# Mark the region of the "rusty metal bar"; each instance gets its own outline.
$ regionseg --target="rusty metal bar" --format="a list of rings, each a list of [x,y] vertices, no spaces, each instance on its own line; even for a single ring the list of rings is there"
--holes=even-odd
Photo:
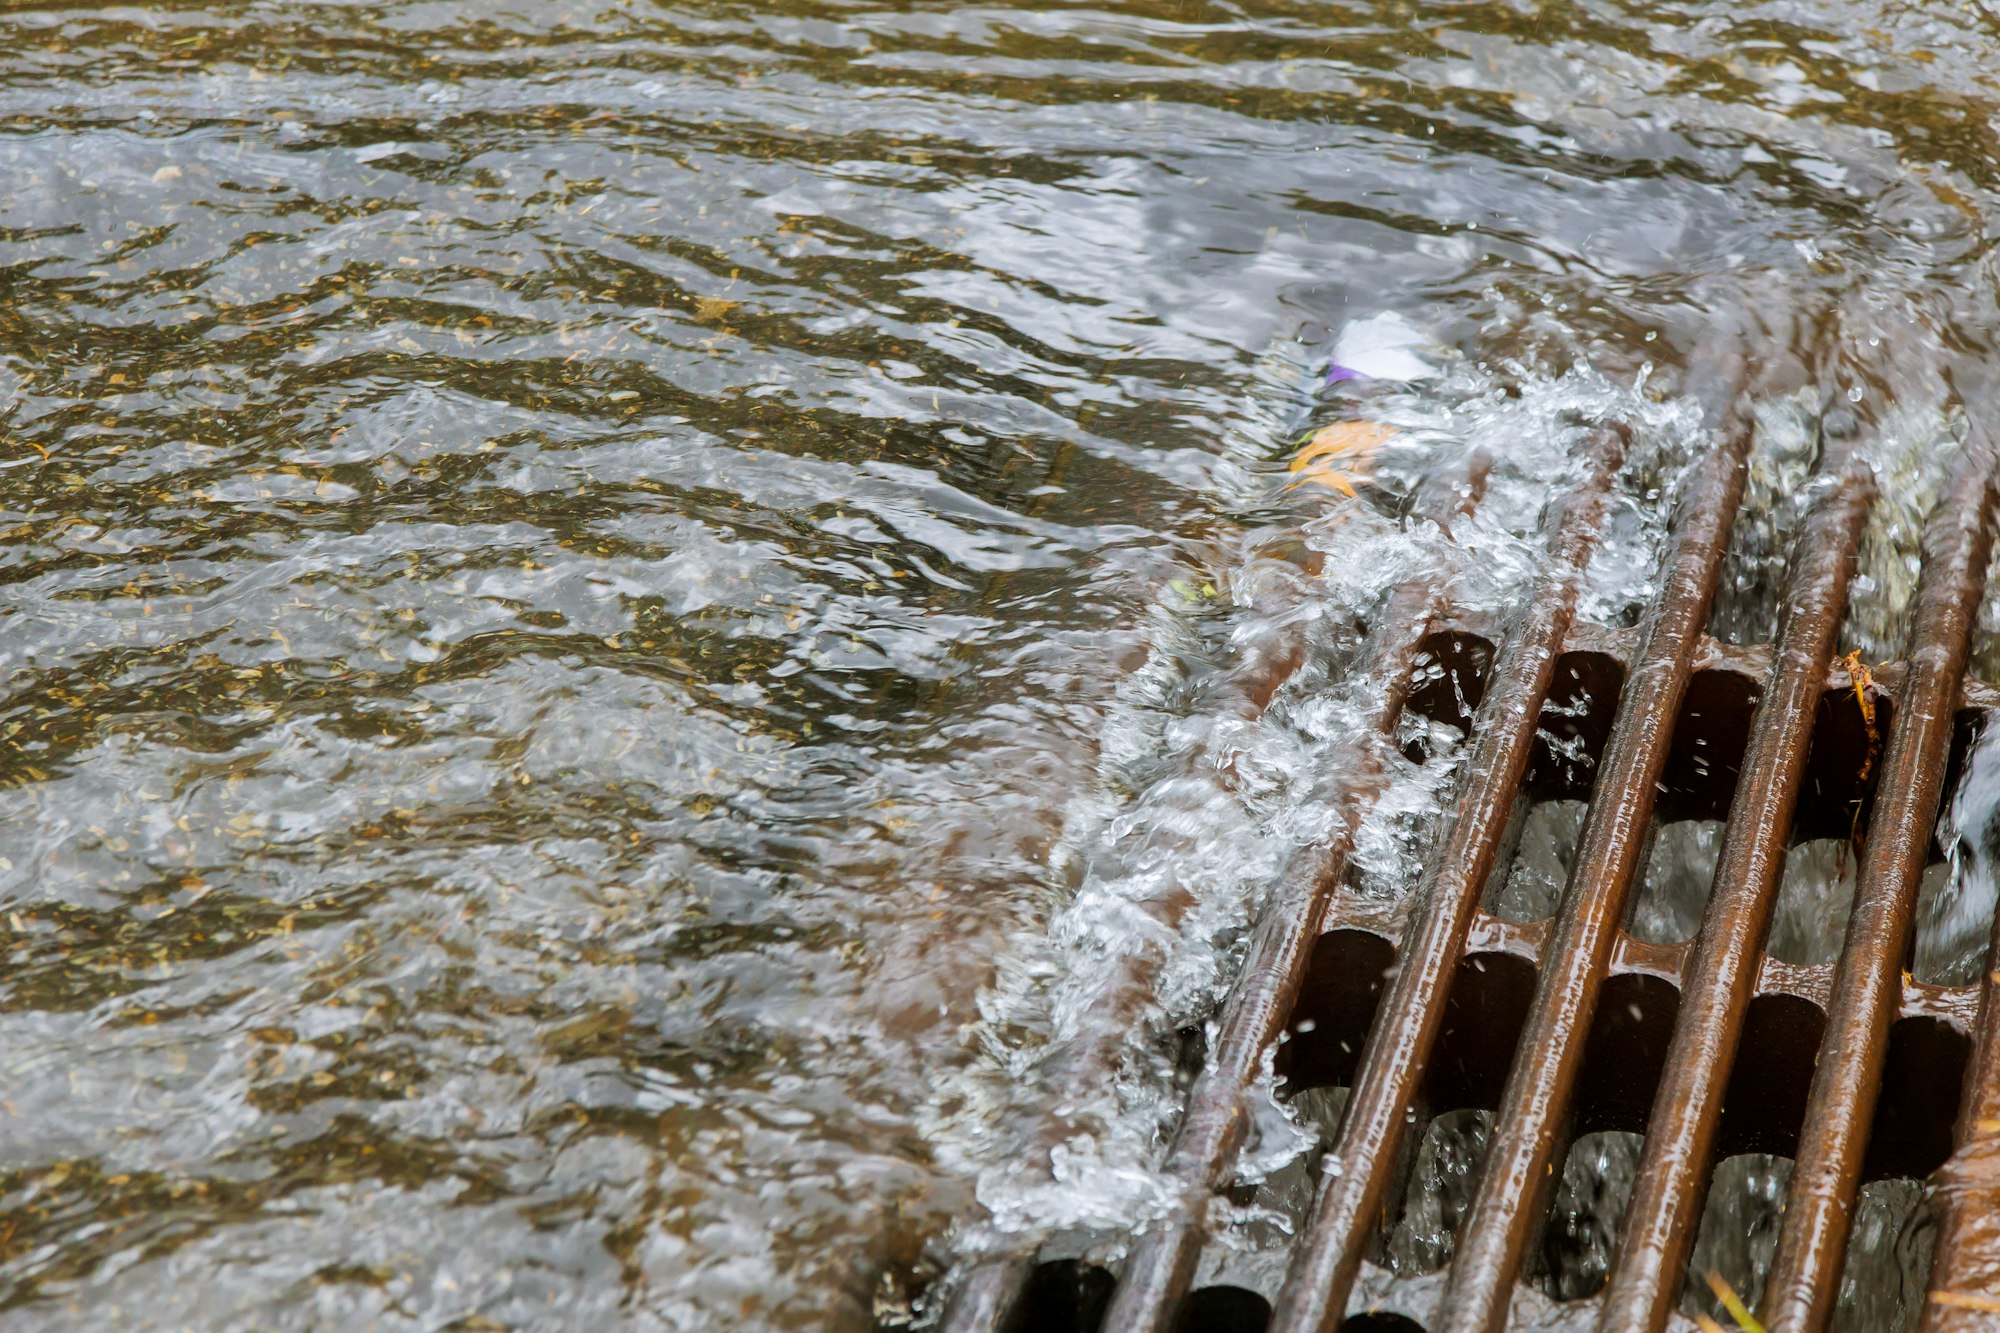
[[[1680,1013],[1648,1125],[1643,1155],[1598,1326],[1600,1333],[1661,1333],[1673,1312],[1706,1195],[1725,1087],[1742,1033],[1789,846],[1794,811],[1854,567],[1856,545],[1876,491],[1872,471],[1857,458],[1830,455],[1822,464],[1824,491],[1805,519],[1785,600],[1785,617],[1763,695],[1756,714],[1716,866],[1712,892],[1681,995]]]
[[[1435,1329],[1438,1333],[1490,1333],[1505,1326],[1525,1247],[1539,1225],[1590,1022],[1632,879],[1640,863],[1661,773],[1717,584],[1746,479],[1749,422],[1737,419],[1716,451],[1701,462],[1684,499],[1678,528],[1603,760],[1570,875],[1495,1124],[1479,1189],[1462,1229]]]
[[[1226,1004],[1222,1036],[1211,1065],[1195,1089],[1167,1170],[1192,1185],[1212,1174],[1239,1143],[1244,1095],[1257,1071],[1263,1045],[1274,1039],[1297,992],[1310,949],[1311,930],[1328,895],[1344,874],[1354,828],[1379,786],[1378,764],[1367,739],[1392,734],[1400,720],[1421,643],[1443,606],[1443,592],[1433,580],[1394,589],[1363,654],[1368,664],[1361,678],[1377,684],[1330,799],[1345,813],[1330,844],[1301,851],[1293,860],[1254,937],[1246,969]],[[1009,1327],[1034,1270],[1033,1255],[1041,1237],[1030,1237],[1020,1248],[974,1265],[957,1286],[940,1326],[945,1333],[996,1333]],[[1152,970],[1129,957],[1094,1003],[1091,1030],[1099,1036],[1069,1061],[1068,1079],[1108,1078],[1108,1035],[1127,1030],[1118,1020],[1150,991]],[[1477,450],[1451,475],[1424,489],[1412,514],[1449,532],[1453,518],[1471,515],[1484,495],[1493,459]],[[1302,660],[1302,653],[1278,655],[1239,691],[1258,713]],[[1287,939],[1287,925],[1297,918],[1299,943]],[[1190,1231],[1188,1257],[1198,1250],[1199,1234]],[[1254,1032],[1268,1023],[1270,1035],[1257,1044]],[[1185,1273],[1172,1297],[1177,1300],[1186,1286]]]
[[[1879,1090],[1890,1027],[1902,992],[1901,972],[1908,956],[1913,914],[1948,762],[1956,705],[1993,541],[1994,453],[1982,439],[1962,450],[1946,493],[1925,527],[1921,576],[1905,659],[1908,665],[1897,702],[1844,945],[1837,967],[1826,1035],[1809,1094],[1804,1129],[1762,1310],[1766,1326],[1780,1333],[1807,1333],[1824,1328],[1834,1305],[1847,1243],[1849,1219]]]
[[[1549,541],[1549,563],[1499,653],[1473,723],[1471,746],[1449,826],[1426,866],[1417,891],[1412,927],[1367,1043],[1339,1132],[1324,1157],[1311,1223],[1297,1251],[1272,1317],[1273,1333],[1327,1333],[1341,1320],[1367,1235],[1383,1202],[1409,1107],[1443,1019],[1449,978],[1525,774],[1560,650],[1572,623],[1585,568],[1598,543],[1606,492],[1622,459],[1623,437],[1600,433],[1587,457],[1585,480],[1563,505]]]

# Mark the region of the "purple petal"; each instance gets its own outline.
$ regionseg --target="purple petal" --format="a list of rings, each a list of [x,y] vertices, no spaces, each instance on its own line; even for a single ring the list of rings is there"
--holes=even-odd
[[[1329,385],[1349,380],[1363,380],[1369,377],[1360,372],[1333,362],[1330,366],[1325,383]]]

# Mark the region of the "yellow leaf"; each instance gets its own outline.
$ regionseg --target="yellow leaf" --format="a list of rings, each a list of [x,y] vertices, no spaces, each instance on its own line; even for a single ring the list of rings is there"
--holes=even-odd
[[[703,322],[712,322],[718,320],[741,304],[738,301],[716,297],[697,297],[695,303],[695,314],[697,319]]]
[[[1711,1270],[1705,1276],[1709,1286],[1736,1323],[1741,1333],[1766,1333],[1762,1325],[1755,1319],[1739,1296],[1717,1272]]]
[[[1341,492],[1350,497],[1356,496],[1356,490],[1347,474],[1327,467],[1317,467],[1304,472],[1291,486],[1295,486],[1310,482],[1316,483]]]
[[[1379,423],[1363,421],[1349,421],[1326,426],[1317,432],[1291,462],[1290,470],[1295,472],[1304,470],[1319,459],[1362,453],[1373,450],[1394,436],[1395,430]]]

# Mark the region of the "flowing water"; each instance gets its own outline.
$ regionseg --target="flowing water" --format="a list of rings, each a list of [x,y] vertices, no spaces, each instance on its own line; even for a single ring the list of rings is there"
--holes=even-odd
[[[855,1329],[919,1321],[947,1264],[1011,1231],[1128,1226],[1158,1204],[1157,1155],[1186,1064],[1274,867],[1326,830],[1325,777],[1366,684],[1348,675],[1368,613],[1399,579],[1443,579],[1470,608],[1507,606],[1533,570],[1537,513],[1568,479],[1584,419],[1618,414],[1640,431],[1586,609],[1631,624],[1649,591],[1666,495],[1705,435],[1697,361],[1731,348],[1748,364],[1761,429],[1718,634],[1767,638],[1804,479],[1825,429],[1854,430],[1884,479],[1847,646],[1894,655],[1917,530],[1968,411],[1991,418],[2000,178],[2000,9],[1988,0],[1468,0],[874,4],[861,0],[177,4],[0,8],[0,939],[0,1317],[10,1327]],[[1456,754],[1450,735],[1411,734],[1389,795],[1361,831],[1355,883],[1385,898],[1406,891]],[[1605,1209],[1631,1145],[1603,1141],[1566,1168],[1563,1293],[1602,1269]],[[1927,898],[1935,971],[1976,972],[1991,861],[1969,853]],[[1311,428],[1357,417],[1393,427],[1356,499],[1284,468]],[[1486,503],[1447,539],[1407,510],[1482,447],[1495,461]],[[1644,928],[1684,935],[1700,874],[1658,871]],[[1282,1175],[1311,1128],[1272,1106],[1258,1159]],[[1753,1220],[1782,1190],[1783,1164],[1755,1166],[1724,1202]],[[1395,374],[1325,387],[1329,359],[1372,340]],[[1117,958],[1151,968],[1143,998],[1102,1021]],[[1458,1199],[1481,1125],[1428,1159]],[[1296,661],[1266,709],[1242,663]],[[1978,666],[2000,675],[2000,617],[1987,617]],[[1905,1199],[1869,1253],[1904,1250]],[[1448,1235],[1396,1242],[1434,1267]]]

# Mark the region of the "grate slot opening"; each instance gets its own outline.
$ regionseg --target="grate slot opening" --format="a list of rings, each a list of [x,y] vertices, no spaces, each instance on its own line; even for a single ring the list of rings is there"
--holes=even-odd
[[[1606,976],[1589,1033],[1573,1102],[1575,1132],[1582,1136],[1601,1131],[1644,1132],[1660,1079],[1679,1009],[1679,988],[1661,976],[1627,971]]]
[[[1848,840],[1856,830],[1865,831],[1881,766],[1881,753],[1893,726],[1894,704],[1889,694],[1877,685],[1866,691],[1874,720],[1872,730],[1853,689],[1844,686],[1825,691],[1816,707],[1813,734],[1794,819],[1792,839],[1795,844],[1822,839]]]
[[[1517,802],[1482,895],[1482,908],[1490,915],[1505,921],[1529,923],[1552,918],[1567,882],[1588,807],[1582,799],[1531,800],[1525,796]]]
[[[1954,1129],[1972,1040],[1957,1027],[1939,1018],[1916,1016],[1899,1019],[1890,1029],[1887,1057],[1863,1167],[1863,1180],[1928,1177],[1951,1154]]]
[[[1725,1088],[1717,1133],[1717,1155],[1724,1159],[1744,1154],[1762,1154],[1789,1158],[1798,1148],[1811,1077],[1825,1033],[1826,1015],[1822,1007],[1800,996],[1770,992],[1753,997],[1746,1010],[1742,1036]]]
[[[1425,1326],[1414,1319],[1401,1314],[1386,1312],[1365,1312],[1348,1317],[1340,1324],[1340,1333],[1426,1333]]]
[[[1729,1328],[1735,1322],[1705,1279],[1712,1272],[1752,1305],[1761,1295],[1771,1267],[1792,1167],[1791,1157],[1766,1153],[1742,1153],[1724,1157],[1715,1164],[1679,1300],[1679,1310],[1691,1316],[1703,1314]]]
[[[1788,851],[1765,950],[1771,957],[1794,965],[1823,965],[1833,963],[1839,955],[1851,913],[1859,858],[1845,836],[1798,842]]]
[[[1434,1116],[1413,1139],[1418,1142],[1401,1204],[1392,1222],[1377,1241],[1375,1257],[1380,1266],[1402,1277],[1441,1272],[1453,1257],[1458,1229],[1474,1198],[1490,1137],[1494,1115],[1488,1110],[1456,1109]]]
[[[1953,794],[1953,802],[1937,831],[1952,838],[1952,848],[1935,845],[1919,895],[1910,967],[1917,981],[1940,986],[1976,985],[1984,971],[1996,908],[1995,895],[2000,872],[1994,857],[2000,850],[2000,822],[1995,821],[1988,794],[2000,772],[2000,745],[1985,743],[1991,709],[1965,709],[1958,714],[1945,791]]]
[[[1397,953],[1392,942],[1373,931],[1341,927],[1321,935],[1317,941],[1298,1000],[1275,1058],[1274,1070],[1289,1094],[1315,1089],[1351,1084]]]
[[[1435,1108],[1496,1110],[1523,1029],[1536,984],[1537,968],[1531,960],[1509,952],[1485,951],[1466,954],[1457,965],[1436,1044],[1425,1077],[1425,1098]]]
[[[1716,819],[1692,819],[1657,826],[1647,853],[1643,875],[1632,896],[1624,929],[1635,939],[1658,945],[1679,945],[1693,940],[1698,933],[1716,873],[1724,822]]]
[[[1853,1210],[1848,1249],[1842,1270],[1840,1295],[1830,1323],[1830,1333],[1916,1333],[1922,1314],[1937,1236],[1937,1219],[1930,1188],[1921,1180],[1902,1178],[1870,1181],[1860,1187]]]
[[[1942,790],[1945,795],[1941,815],[1947,809],[1965,777],[1967,767],[1981,751],[1981,743],[1986,737],[1987,729],[1999,711],[1986,705],[1959,709],[1954,716],[1954,729]],[[1932,849],[1932,859],[1943,859],[1944,849],[1934,842]],[[1990,695],[1994,687],[1988,684],[1981,689]]]
[[[1473,714],[1482,699],[1496,650],[1492,641],[1464,630],[1442,630],[1425,637],[1417,654],[1406,709],[1431,720],[1451,726],[1469,736]]]
[[[1345,1086],[1327,1085],[1311,1088],[1295,1089],[1280,1085],[1279,1094],[1302,1129],[1313,1135],[1321,1147],[1331,1141],[1338,1128],[1351,1089]],[[1310,1168],[1316,1177],[1321,1165],[1321,1154],[1316,1148],[1308,1157]]]
[[[1968,879],[1963,872],[1940,860],[1927,867],[1922,880],[1913,930],[1910,970],[1915,980],[1926,985],[1953,987],[1973,986],[1979,981],[1992,932],[1995,909],[1991,880]]]
[[[1072,1258],[1036,1264],[1023,1295],[1002,1333],[1098,1333],[1116,1285],[1112,1273],[1101,1267]]]
[[[1607,744],[1624,684],[1625,666],[1607,653],[1573,650],[1560,655],[1540,718],[1522,790],[1541,800],[1585,801],[1594,789],[1597,765]]]
[[[1698,670],[1690,677],[1661,775],[1654,819],[1664,823],[1685,820],[1720,820],[1726,817],[1735,789],[1761,688],[1755,677],[1737,670]]]
[[[1196,1289],[1187,1296],[1175,1325],[1175,1333],[1263,1333],[1270,1321],[1271,1307],[1261,1295],[1244,1288],[1224,1285]]]
[[[1643,1141],[1638,1133],[1608,1130],[1579,1135],[1566,1154],[1550,1207],[1531,1283],[1552,1299],[1563,1302],[1586,1300],[1598,1294],[1608,1279],[1623,1218],[1632,1193]]]

